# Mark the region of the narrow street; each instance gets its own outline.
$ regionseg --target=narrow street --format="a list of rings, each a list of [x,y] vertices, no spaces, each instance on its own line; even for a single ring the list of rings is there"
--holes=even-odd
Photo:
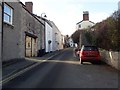
[[[64,50],[58,55],[57,55],[51,59],[46,61],[42,63],[30,70],[22,74],[10,81],[4,84],[3,83],[3,88],[118,88],[118,71],[115,69],[105,64],[98,65],[89,63],[79,64],[79,62],[78,58],[75,57],[73,53],[73,48],[69,48]],[[37,59],[38,61],[39,63],[39,59]]]

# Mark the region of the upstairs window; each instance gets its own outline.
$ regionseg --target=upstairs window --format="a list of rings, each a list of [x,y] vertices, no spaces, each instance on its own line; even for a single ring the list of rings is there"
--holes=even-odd
[[[81,28],[81,25],[77,26],[80,28]]]
[[[13,12],[13,9],[6,4],[4,4],[4,22],[5,22],[12,25],[12,24],[13,14],[12,16]]]

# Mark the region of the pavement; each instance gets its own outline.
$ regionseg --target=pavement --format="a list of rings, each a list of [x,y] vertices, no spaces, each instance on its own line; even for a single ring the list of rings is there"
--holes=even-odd
[[[46,60],[50,60],[49,59],[54,57],[55,56],[60,54],[63,50],[58,50],[60,51],[55,51],[44,55],[41,57],[37,57],[27,58],[19,60],[12,61],[4,64],[2,66],[2,80],[3,80],[9,77],[14,74],[16,74],[16,73],[21,71],[26,68],[31,66],[37,63],[41,63],[43,62],[38,62],[38,60],[42,61]],[[37,62],[35,61],[37,58]]]

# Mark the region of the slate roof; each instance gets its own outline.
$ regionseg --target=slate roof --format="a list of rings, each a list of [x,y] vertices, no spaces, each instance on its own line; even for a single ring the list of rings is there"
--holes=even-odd
[[[79,24],[85,20],[81,20],[83,21],[78,22],[76,25]],[[96,24],[94,22],[90,21],[88,22],[90,22],[94,24]]]

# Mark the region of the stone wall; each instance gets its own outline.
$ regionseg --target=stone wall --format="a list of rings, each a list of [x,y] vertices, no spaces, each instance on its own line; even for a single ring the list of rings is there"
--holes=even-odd
[[[45,36],[41,34],[44,33],[44,26],[34,15],[34,14],[29,13],[24,7],[21,3],[17,2],[7,2],[6,4],[10,6],[13,10],[13,23],[11,24],[5,23],[7,22],[3,22],[3,60],[1,61],[5,62],[13,59],[21,59],[25,58],[26,44],[25,38],[29,33],[29,37],[30,36],[34,38],[36,38],[35,49],[31,51],[34,51],[37,57],[37,55],[38,51],[44,49],[43,47],[42,49],[42,43],[44,43],[44,40],[41,39]],[[27,35],[26,33],[27,31]]]
[[[101,56],[101,60],[105,62],[109,65],[110,65],[115,68],[119,70],[120,70],[120,52],[108,51],[104,50],[100,50]]]
[[[10,8],[13,8],[13,11],[12,24],[9,24],[4,22],[3,25],[3,52],[2,57],[3,55],[3,61],[7,61],[11,59],[15,59],[23,57],[24,56],[20,56],[20,48],[21,44],[20,40],[21,36],[21,17],[22,7],[19,3],[15,2],[7,2],[6,4],[12,7]]]

